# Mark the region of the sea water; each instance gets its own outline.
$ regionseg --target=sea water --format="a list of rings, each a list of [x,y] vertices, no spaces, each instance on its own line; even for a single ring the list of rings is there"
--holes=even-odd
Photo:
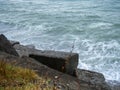
[[[120,0],[0,0],[0,33],[2,33],[6,35],[10,40],[16,40],[25,45],[30,44],[32,44],[36,46],[36,48],[43,50],[55,50],[71,52],[75,52],[79,53],[79,63],[78,68],[81,68],[95,71],[103,73],[107,81],[108,80],[114,80],[120,82]]]

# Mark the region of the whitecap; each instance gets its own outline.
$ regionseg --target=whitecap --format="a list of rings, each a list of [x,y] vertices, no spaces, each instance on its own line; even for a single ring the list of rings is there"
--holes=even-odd
[[[92,23],[89,25],[87,26],[90,28],[109,28],[114,24],[109,23],[100,22],[96,23]]]

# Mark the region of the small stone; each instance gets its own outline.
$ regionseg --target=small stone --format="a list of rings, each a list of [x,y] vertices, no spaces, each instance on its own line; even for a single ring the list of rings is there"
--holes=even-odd
[[[63,87],[59,85],[58,88],[61,89]]]
[[[58,79],[58,76],[55,76],[55,79]]]
[[[66,85],[69,86],[69,84]]]

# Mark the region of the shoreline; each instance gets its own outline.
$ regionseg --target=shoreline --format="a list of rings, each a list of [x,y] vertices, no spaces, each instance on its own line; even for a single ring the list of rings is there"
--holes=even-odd
[[[75,85],[75,87],[73,87],[69,87],[72,89],[68,89],[70,90],[94,90],[92,89],[97,90],[119,90],[120,85],[116,86],[111,86],[110,82],[109,85],[106,82],[104,77],[103,74],[96,72],[91,71],[89,70],[79,69],[77,68],[78,62],[78,54],[76,53],[72,53],[72,54],[67,52],[51,51],[44,51],[36,49],[35,50],[35,46],[27,45],[26,46],[22,45],[17,41],[18,42],[14,41],[12,41],[6,40],[8,39],[4,37],[6,36],[1,36],[0,34],[1,41],[2,43],[2,38],[3,39],[3,43],[0,44],[4,44],[2,45],[0,45],[0,47],[4,48],[5,50],[8,49],[8,51],[13,49],[10,49],[9,46],[10,44],[10,47],[13,47],[14,50],[17,51],[17,52],[19,56],[16,56],[20,58],[25,57],[27,57],[29,61],[29,58],[31,58],[37,61],[41,60],[45,59],[44,60],[46,64],[45,65],[42,61],[38,62],[44,65],[48,67],[46,68],[49,68],[50,71],[46,71],[53,74],[52,75],[55,77],[55,75],[51,72],[49,72],[53,69],[54,69],[55,74],[56,72],[60,72],[56,75],[60,75],[66,76],[64,77],[62,77],[62,80],[65,84],[64,79],[66,82],[65,78],[65,77],[67,78],[70,76],[70,78],[69,79],[71,78],[76,84],[72,83],[73,86]],[[60,66],[61,68],[63,64],[61,63],[61,59],[63,63],[67,61],[68,63],[69,64],[65,64],[65,67],[61,69],[60,69],[56,67],[60,64],[59,68]],[[57,63],[54,68],[50,68],[52,67],[50,65],[49,67],[49,63],[51,65],[50,63]],[[4,43],[6,42],[8,43],[8,45],[7,47]],[[80,89],[75,89],[76,88],[80,88],[78,87],[79,85],[81,87]],[[49,59],[50,62],[46,61]],[[77,84],[78,83],[79,84],[77,87],[76,86]],[[43,71],[42,73],[44,74],[45,72]],[[8,54],[12,54],[11,52]],[[35,57],[31,57],[31,55],[33,56]],[[66,56],[68,57],[66,60]],[[71,54],[70,55],[70,56],[67,55]],[[75,61],[75,62],[72,61],[76,60]],[[76,81],[76,80],[79,81],[77,82]],[[65,89],[63,90],[67,90],[67,89]],[[41,58],[43,59],[40,59]],[[52,61],[53,60],[55,61]],[[67,80],[69,81],[68,79]],[[75,88],[73,89],[72,88]]]
[[[23,45],[19,43],[21,42],[17,41],[10,40],[11,44],[14,46],[16,44],[18,44],[22,46],[23,47],[27,48],[28,49],[38,50],[40,49],[36,49],[35,46],[36,45],[31,44]],[[119,84],[120,86],[120,81],[114,80],[109,80],[105,79],[107,83],[108,82],[109,84],[109,81],[111,86],[111,84],[115,85]],[[86,70],[91,71],[93,70],[83,69]],[[46,50],[39,50],[42,51],[48,51]],[[81,69],[79,68],[77,67],[77,69]],[[92,72],[96,72],[98,71],[94,71]],[[52,51],[54,50],[49,50]],[[97,72],[100,73],[102,72]],[[68,51],[68,53],[69,53],[69,52]],[[27,54],[26,53],[26,55],[27,55]]]
[[[120,82],[113,80],[109,80],[105,79],[105,80],[107,83],[107,84],[111,86],[112,90],[119,90],[120,86]],[[34,45],[28,45],[30,44],[26,45],[22,45],[26,47],[26,48],[39,50],[40,49],[36,49]],[[17,41],[11,41],[12,44],[13,42],[14,46],[16,44],[21,44]],[[87,71],[91,71],[93,70],[89,70]],[[76,68],[79,69],[81,68]],[[94,70],[94,72],[95,72],[95,71]]]

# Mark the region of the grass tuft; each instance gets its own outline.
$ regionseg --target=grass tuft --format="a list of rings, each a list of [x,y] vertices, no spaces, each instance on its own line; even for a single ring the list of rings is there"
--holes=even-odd
[[[44,78],[38,76],[35,71],[25,68],[14,66],[12,64],[8,63],[4,60],[0,60],[0,90],[58,90],[54,85],[50,85],[50,79],[47,79],[47,80]]]

